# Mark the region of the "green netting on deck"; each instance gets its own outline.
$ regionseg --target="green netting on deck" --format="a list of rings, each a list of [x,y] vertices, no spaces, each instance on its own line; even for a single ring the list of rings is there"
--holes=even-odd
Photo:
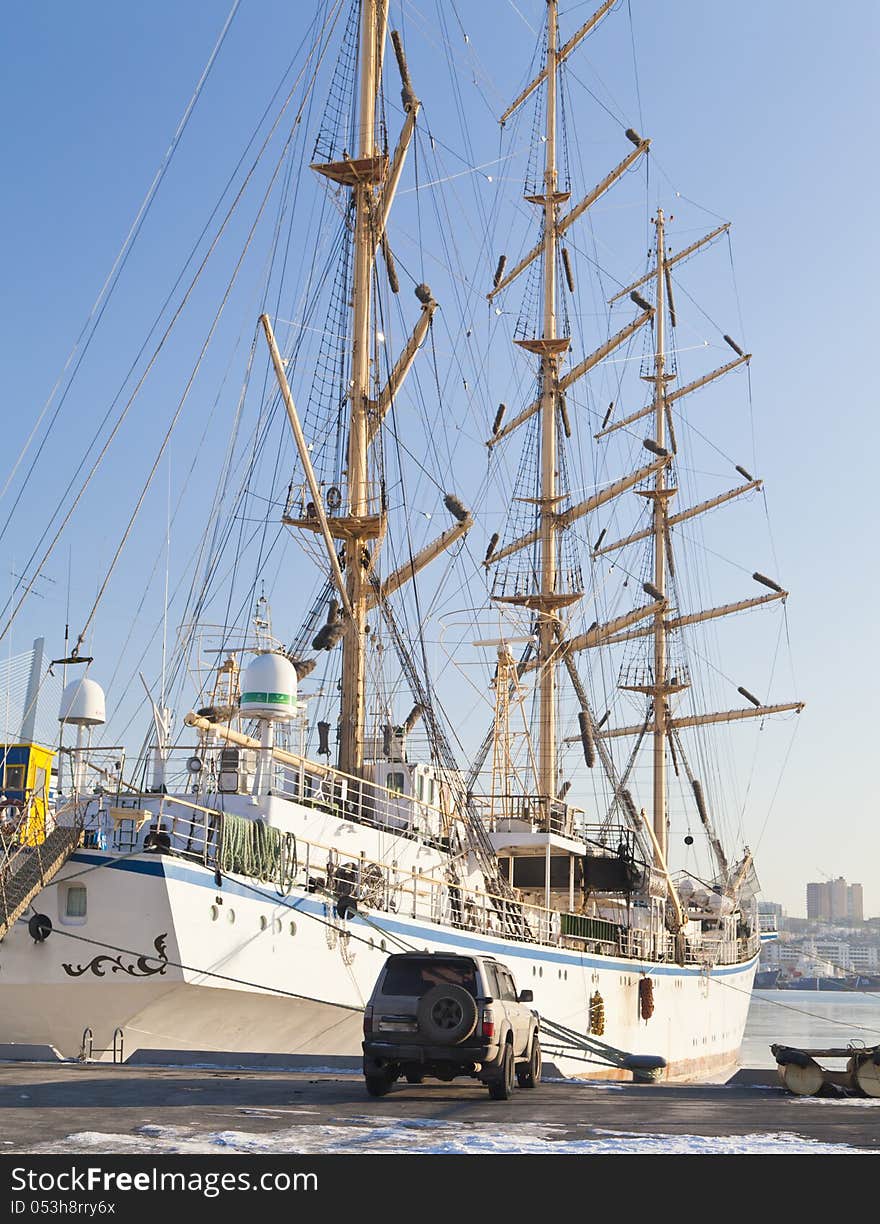
[[[287,891],[293,883],[297,865],[295,836],[264,824],[261,820],[252,820],[225,813],[222,820],[220,846],[217,864],[222,872],[245,875],[262,881],[275,883]]]
[[[568,913],[561,913],[561,934],[587,940],[616,943],[620,929],[618,925],[606,920]]]

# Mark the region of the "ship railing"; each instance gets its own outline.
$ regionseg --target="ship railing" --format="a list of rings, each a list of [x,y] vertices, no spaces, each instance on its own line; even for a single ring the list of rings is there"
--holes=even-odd
[[[515,831],[524,827],[530,832],[553,833],[567,837],[581,837],[583,828],[583,811],[557,799],[541,795],[497,794],[492,796],[478,795],[472,796],[485,826],[490,833]]]
[[[298,520],[304,519],[317,521],[317,513],[313,500],[311,488],[307,482],[297,486],[291,486],[288,495],[283,518]],[[344,488],[330,482],[318,482],[318,488],[327,518],[340,515],[345,516],[351,513],[350,508],[346,505]],[[381,486],[375,481],[365,482],[366,503],[370,508],[366,513],[371,514],[378,513],[383,500]]]
[[[451,882],[422,868],[409,869],[361,854],[350,856],[340,853],[339,847],[297,837],[293,841],[292,859],[285,863],[285,888],[299,887],[330,900],[336,913],[346,898],[363,904],[368,910],[400,915],[437,925],[497,937],[517,938],[525,942],[647,962],[676,959],[674,940],[603,918],[551,909]],[[99,812],[111,837],[117,838],[127,810],[135,822],[143,820],[141,843],[145,849],[176,854],[217,870],[224,812],[174,795],[155,795],[150,810],[137,807],[135,797],[125,798],[112,815],[106,806]],[[687,948],[686,964],[733,963],[738,959],[736,943],[705,940]]]
[[[283,798],[327,813],[341,819],[350,820],[400,835],[418,838],[436,846],[444,846],[449,819],[444,807],[413,795],[384,787],[368,779],[348,775],[335,768],[286,751],[283,758],[273,757],[270,776],[265,787],[266,794]],[[252,793],[258,763],[256,748],[239,748],[231,758],[239,762],[235,769],[225,769],[220,755],[222,746],[200,758],[189,749],[170,752],[166,764],[167,791],[190,791],[195,801],[200,798],[209,804],[220,795]],[[434,779],[435,786],[442,795],[442,780]],[[198,772],[192,770],[192,762],[197,764]]]

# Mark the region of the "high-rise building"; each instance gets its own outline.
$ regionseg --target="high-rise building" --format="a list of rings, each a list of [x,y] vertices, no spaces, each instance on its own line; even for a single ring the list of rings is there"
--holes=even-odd
[[[831,896],[830,905],[830,914],[831,920],[846,919],[848,915],[848,886],[844,877],[838,877],[829,884]]]
[[[820,882],[812,882],[807,884],[806,892],[807,906],[807,919],[829,919],[831,915],[830,904],[830,890],[827,884]]]
[[[811,882],[806,885],[807,919],[863,922],[863,890],[861,884],[848,885],[843,876],[827,882]]]

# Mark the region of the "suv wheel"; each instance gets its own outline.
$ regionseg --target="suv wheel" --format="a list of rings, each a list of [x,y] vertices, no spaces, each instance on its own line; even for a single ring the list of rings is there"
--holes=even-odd
[[[478,1016],[477,1004],[473,996],[464,988],[453,984],[445,985],[438,984],[430,988],[422,997],[418,1005],[417,1014],[420,1031],[433,1042],[440,1044],[459,1044],[467,1039],[475,1029]]]
[[[390,1089],[393,1081],[392,1077],[387,1074],[381,1074],[379,1075],[365,1075],[365,1081],[366,1091],[370,1096],[379,1097],[386,1095]]]
[[[518,1083],[521,1088],[534,1088],[540,1083],[542,1070],[542,1057],[538,1035],[535,1031],[528,1061],[516,1067],[516,1075]]]
[[[416,1070],[405,1072],[405,1078],[409,1084],[420,1084],[424,1081],[424,1076],[423,1072]]]
[[[498,1077],[489,1082],[488,1087],[490,1098],[494,1100],[508,1100],[512,1094],[514,1083],[514,1059],[512,1046],[508,1041],[505,1045]]]

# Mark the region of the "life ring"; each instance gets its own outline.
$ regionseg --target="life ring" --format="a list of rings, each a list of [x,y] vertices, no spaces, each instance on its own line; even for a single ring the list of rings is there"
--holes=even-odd
[[[10,837],[15,836],[20,831],[25,813],[25,805],[21,800],[5,798],[0,806],[0,832],[3,836]]]
[[[604,1033],[605,1023],[605,1015],[604,1002],[602,997],[598,990],[590,996],[589,1009],[589,1033],[600,1036]]]
[[[654,1013],[653,980],[649,977],[645,976],[640,979],[638,987],[640,1011],[641,1018],[648,1021]]]
[[[340,489],[335,486],[330,486],[327,491],[326,496],[327,507],[332,510],[337,510],[341,506],[342,500],[342,495]]]

